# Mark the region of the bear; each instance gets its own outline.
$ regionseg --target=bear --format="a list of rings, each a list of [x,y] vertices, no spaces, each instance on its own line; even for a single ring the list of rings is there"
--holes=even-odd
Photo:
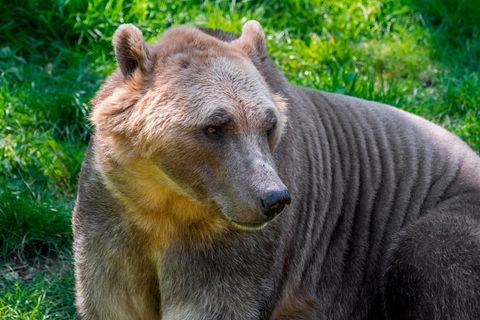
[[[270,59],[261,25],[255,21],[247,21],[240,35],[190,26],[176,26],[166,30],[155,44],[146,43],[140,30],[132,24],[120,25],[112,39],[118,67],[106,80],[92,100],[91,120],[94,130],[82,166],[73,218],[76,307],[79,319],[198,319],[480,319],[480,157],[457,137],[425,119],[384,104],[291,85]]]

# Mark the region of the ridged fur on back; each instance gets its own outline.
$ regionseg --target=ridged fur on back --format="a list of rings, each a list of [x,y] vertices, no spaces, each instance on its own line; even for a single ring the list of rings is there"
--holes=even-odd
[[[85,319],[95,319],[95,309],[108,310],[96,302],[106,292],[126,292],[104,303],[123,303],[138,292],[128,292],[128,286],[115,281],[124,277],[123,272],[132,283],[143,283],[149,300],[141,302],[146,306],[125,306],[124,318],[153,318],[161,311],[163,319],[271,319],[319,319],[383,319],[387,303],[385,299],[386,274],[397,257],[397,247],[415,233],[417,223],[435,215],[432,232],[441,228],[451,216],[465,217],[471,227],[468,231],[463,223],[451,224],[452,233],[473,238],[471,254],[480,253],[480,159],[465,143],[443,129],[425,120],[392,107],[355,98],[296,87],[289,83],[267,58],[256,66],[272,90],[284,98],[289,108],[288,120],[282,140],[273,154],[279,175],[292,194],[292,203],[280,216],[260,231],[248,233],[232,230],[212,242],[200,243],[181,241],[171,244],[159,256],[147,257],[142,246],[142,238],[131,225],[126,224],[118,217],[122,208],[105,186],[94,160],[97,137],[93,137],[82,171],[73,224],[74,228],[77,274],[77,292],[90,287],[100,287],[98,295],[80,294]],[[220,39],[231,41],[235,37],[228,33],[204,30]],[[135,313],[137,309],[151,310],[142,315]],[[124,266],[127,271],[116,271],[115,266]],[[480,255],[473,258],[473,264],[480,259]],[[438,277],[439,270],[429,270]],[[472,274],[475,282],[480,273]],[[443,248],[432,247],[433,252]]]

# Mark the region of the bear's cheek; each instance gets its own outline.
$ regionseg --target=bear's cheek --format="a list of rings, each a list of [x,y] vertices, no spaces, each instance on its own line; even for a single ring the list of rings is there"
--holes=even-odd
[[[198,143],[182,141],[177,143],[167,152],[163,152],[157,155],[157,162],[160,167],[178,186],[195,199],[203,202],[212,200],[212,191],[221,184],[221,174],[223,166],[221,159],[218,158],[215,153]]]

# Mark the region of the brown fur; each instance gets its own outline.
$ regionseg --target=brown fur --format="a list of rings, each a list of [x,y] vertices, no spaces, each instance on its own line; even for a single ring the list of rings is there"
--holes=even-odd
[[[311,295],[292,290],[286,292],[283,298],[277,305],[272,315],[271,320],[308,320],[315,319],[315,315],[317,310],[316,303],[317,305],[316,299]]]
[[[476,270],[480,256],[478,230],[480,159],[464,143],[444,130],[413,115],[377,103],[295,87],[289,84],[267,56],[263,31],[257,22],[247,21],[239,38],[225,33],[182,26],[169,29],[155,45],[145,44],[141,32],[133,25],[120,26],[113,39],[119,69],[108,78],[92,101],[91,120],[95,129],[83,165],[73,219],[77,308],[80,319],[246,320],[269,319],[381,319],[399,316],[413,304],[416,314],[438,313],[437,305],[450,314],[463,313],[463,319],[478,319],[480,296],[476,295],[480,274],[473,272],[453,283],[449,274],[463,275],[462,270]],[[265,200],[273,194],[289,194],[292,202],[276,219],[265,211]],[[457,262],[446,273],[439,264],[430,263],[441,256]],[[424,238],[438,229],[444,247],[434,238]],[[426,273],[410,266],[428,266]],[[415,296],[405,288],[416,289]],[[417,279],[429,279],[427,285]],[[419,252],[418,241],[424,244]]]
[[[182,78],[178,76],[182,70],[222,56],[226,64],[235,63],[238,68],[248,68],[270,98],[278,120],[275,132],[269,141],[271,149],[278,143],[285,124],[286,105],[282,98],[269,90],[262,77],[249,63],[249,54],[259,54],[248,45],[256,37],[246,36],[235,43],[228,44],[191,27],[178,27],[166,32],[158,44],[151,46],[144,43],[141,32],[133,25],[122,25],[112,38],[122,77],[117,71],[108,79],[92,101],[93,107],[91,120],[95,127],[96,145],[94,154],[96,167],[105,186],[120,205],[119,217],[124,225],[141,239],[141,251],[129,253],[137,259],[162,259],[162,252],[176,242],[209,243],[236,226],[245,229],[249,228],[228,222],[220,213],[218,207],[202,188],[203,181],[196,180],[195,173],[205,169],[219,167],[218,160],[199,146],[192,133],[211,121],[212,106],[197,106],[198,110],[191,110],[190,105],[197,98],[186,91],[180,91]],[[255,112],[256,101],[247,96],[239,96],[236,87],[218,79],[222,92],[232,102],[224,108],[236,117],[238,125],[234,130],[245,134],[253,128],[262,130],[263,123],[258,122],[264,116]],[[151,290],[134,276],[139,272],[132,270],[115,281],[124,281],[138,298],[122,297],[124,308],[121,312],[131,318],[139,316],[147,306],[139,304],[142,298],[152,294]],[[83,267],[77,268],[77,303],[80,315],[84,314],[87,319],[94,318],[85,306],[91,303],[83,298],[92,295],[87,292],[83,293],[85,284],[94,274],[85,274],[94,259],[90,257]],[[182,177],[169,175],[158,162],[158,158],[167,163],[175,163],[180,167],[199,166]],[[131,270],[123,253],[122,269]],[[145,313],[141,318],[152,318],[158,310],[147,316]],[[117,317],[107,311],[100,311],[100,314]],[[117,250],[110,247],[111,253],[114,257]],[[186,178],[187,183],[178,183]],[[176,159],[168,159],[172,154]],[[101,287],[98,292],[105,292]]]
[[[161,41],[148,52],[156,61],[155,69],[160,71],[152,78],[145,77],[141,69],[136,69],[127,81],[115,76],[111,77],[93,100],[94,108],[90,118],[102,140],[97,153],[99,164],[110,189],[124,202],[133,214],[128,213],[128,218],[145,230],[152,232],[152,236],[163,241],[171,235],[187,235],[193,239],[203,239],[227,229],[225,221],[219,218],[215,207],[203,204],[191,200],[192,192],[177,184],[153,162],[148,160],[165,150],[178,156],[188,149],[188,161],[215,167],[215,159],[211,159],[194,141],[185,140],[181,150],[173,144],[171,134],[179,130],[186,132],[196,129],[196,124],[204,122],[209,109],[205,109],[195,115],[181,106],[187,103],[183,93],[178,92],[178,69],[185,67],[185,63],[194,64],[216,57],[224,57],[245,64],[250,51],[248,43],[255,40],[254,36],[229,44],[207,35],[194,28],[186,27],[178,27],[165,33]],[[246,98],[237,102],[242,111],[235,109],[230,110],[238,114],[240,131],[256,126],[259,116],[255,114],[248,115],[250,100]],[[130,42],[134,42],[134,53],[123,54],[121,50],[127,49],[116,47],[117,56],[133,56],[142,63],[151,59],[145,52],[146,45],[139,44],[141,33],[133,28]],[[278,110],[279,122],[276,136],[272,141],[272,147],[278,142],[286,120],[286,109],[284,100],[277,94],[271,92],[271,98]],[[132,26],[119,28],[114,38],[114,45],[118,46],[119,38],[128,38],[127,30]],[[226,84],[222,91],[237,99],[236,92]],[[154,233],[151,229],[158,225],[163,227]],[[162,115],[158,114],[157,106],[162,106]],[[261,76],[257,75],[259,81],[265,83]],[[200,183],[193,181],[190,186]]]

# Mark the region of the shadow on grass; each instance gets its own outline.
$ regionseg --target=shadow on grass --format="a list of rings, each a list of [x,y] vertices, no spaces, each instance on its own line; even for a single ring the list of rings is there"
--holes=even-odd
[[[440,107],[438,114],[439,123],[455,133],[470,144],[478,153],[480,149],[480,137],[478,133],[480,125],[480,4],[477,0],[404,0],[406,4],[421,15],[423,23],[429,32],[430,40],[431,57],[440,68],[435,77],[429,81],[428,86],[437,87],[437,92],[441,92],[443,101],[448,101],[448,105]],[[435,109],[435,98],[431,103]]]
[[[476,0],[406,0],[405,2],[418,12],[422,14],[423,19],[432,36],[433,46],[439,60],[451,63],[457,63],[469,68],[477,68],[480,64],[480,3]]]

